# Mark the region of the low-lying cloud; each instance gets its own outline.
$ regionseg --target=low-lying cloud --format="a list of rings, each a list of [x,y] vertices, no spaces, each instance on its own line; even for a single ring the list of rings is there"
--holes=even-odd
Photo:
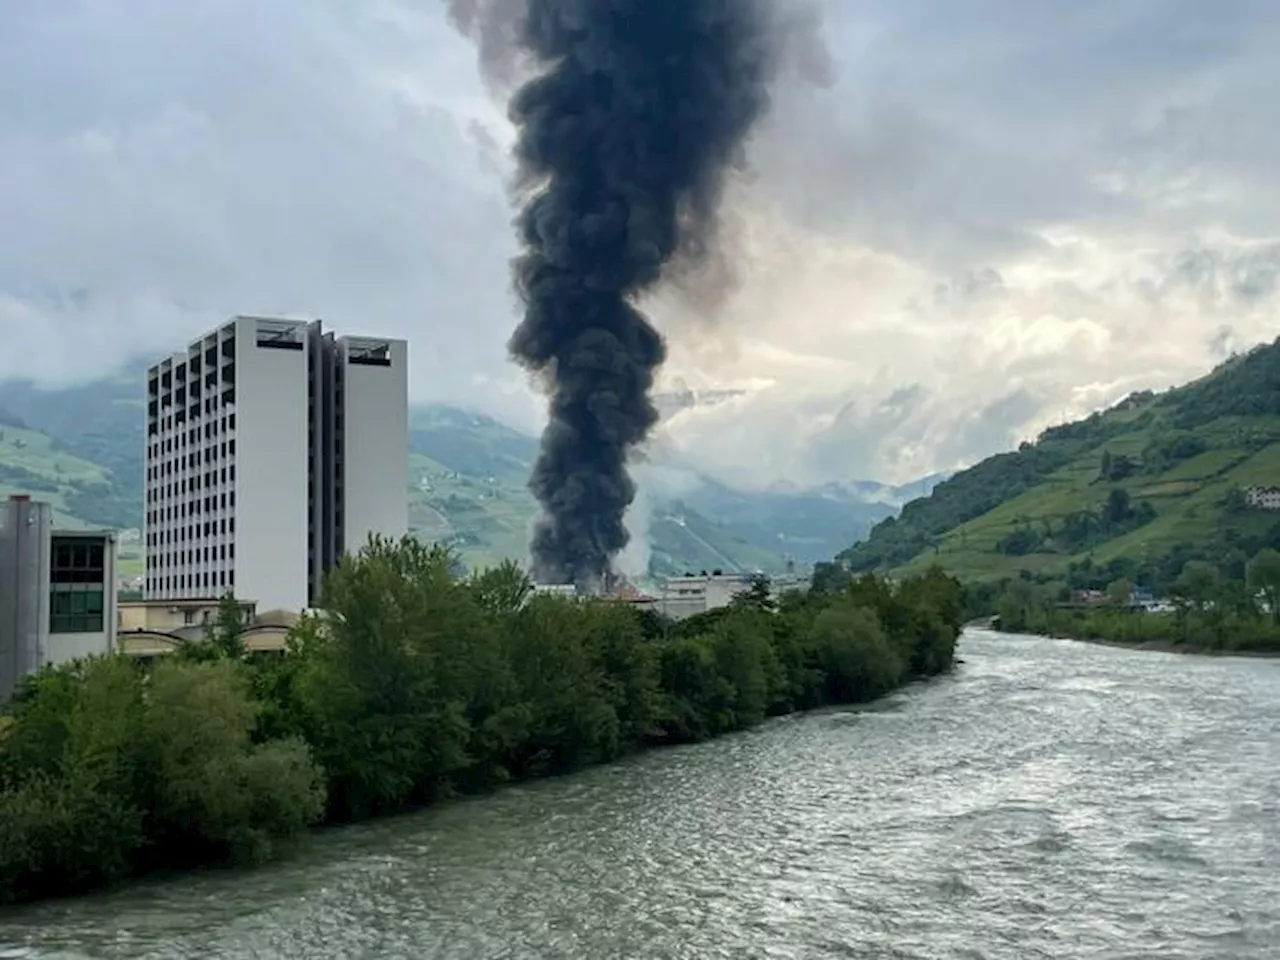
[[[651,304],[671,338],[670,382],[744,390],[743,396],[672,416],[657,443],[726,480],[756,486],[866,477],[895,481],[963,464],[1138,388],[1169,386],[1277,331],[1280,125],[1275,98],[1280,9],[1262,0],[1069,5],[828,0],[822,6],[825,47],[810,48],[750,150],[753,174],[733,186],[733,284],[707,304],[695,297]],[[537,425],[529,386],[504,355],[516,312],[510,290],[509,130],[493,84],[483,82],[474,43],[457,30],[440,0],[229,4],[222,0],[137,0],[123,17],[117,5],[16,0],[0,7],[0,343],[0,373],[60,381],[89,378],[134,353],[163,354],[234,311],[320,315],[341,330],[410,336],[415,396],[476,406],[527,427]],[[500,31],[481,50],[502,49]]]

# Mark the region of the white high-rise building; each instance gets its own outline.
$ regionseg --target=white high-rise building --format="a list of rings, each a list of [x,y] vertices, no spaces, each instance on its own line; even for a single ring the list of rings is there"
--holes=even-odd
[[[408,435],[407,342],[383,338],[334,337],[315,322],[239,316],[149,369],[146,464],[146,571],[144,597],[150,601],[214,598],[230,592],[262,609],[300,610],[315,603],[323,575],[344,552],[358,550],[372,533],[399,538],[408,530],[407,485]]]

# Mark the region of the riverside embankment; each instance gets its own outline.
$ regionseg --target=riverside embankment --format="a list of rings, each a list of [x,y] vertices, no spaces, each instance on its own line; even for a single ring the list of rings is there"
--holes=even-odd
[[[868,708],[840,708],[776,720],[741,735],[664,751],[412,815],[325,833],[293,859],[254,871],[199,873],[127,886],[110,893],[13,909],[0,921],[0,953],[27,958],[442,958],[713,958],[717,957],[1098,958],[1157,956],[1165,960],[1262,960],[1280,953],[1280,665],[1272,661],[1179,657],[970,630],[960,643],[961,666],[950,676],[907,688]]]

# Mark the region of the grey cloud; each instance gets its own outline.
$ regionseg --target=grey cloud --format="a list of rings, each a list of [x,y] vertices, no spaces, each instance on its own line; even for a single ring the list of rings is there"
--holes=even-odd
[[[136,17],[121,18],[104,4],[65,5],[61,11],[32,3],[3,41],[10,48],[0,94],[0,204],[8,228],[0,239],[0,321],[8,340],[32,348],[76,332],[103,348],[79,363],[100,364],[129,350],[166,351],[212,320],[239,311],[319,314],[344,329],[412,336],[416,392],[465,398],[477,373],[510,378],[502,345],[513,316],[507,281],[509,215],[498,178],[481,170],[479,149],[448,101],[478,96],[471,50],[436,18],[390,26],[371,13],[363,17],[332,1],[301,5],[274,0],[254,4],[252,12],[212,0],[170,3],[136,3]],[[76,366],[75,352],[40,352],[43,375],[56,376]],[[410,26],[434,48],[435,58],[400,45]]]
[[[1241,89],[1277,79],[1273,59],[1255,38],[1276,34],[1280,8],[1260,1],[1211,5],[1190,1],[1135,0],[1121,4],[1022,4],[999,0],[952,4],[929,0],[891,4],[827,0],[829,44],[843,52],[838,83],[824,96],[788,94],[775,115],[774,135],[761,145],[762,166],[772,190],[816,226],[947,270],[1040,248],[1039,229],[1055,222],[1117,222],[1156,213],[1133,189],[1116,191],[1097,179],[1108,172],[1170,180],[1206,162],[1276,198],[1274,187],[1261,182],[1279,153],[1275,99]],[[1246,203],[1232,204],[1232,217],[1252,222],[1257,192]],[[1165,209],[1160,215],[1180,224],[1185,212]],[[1193,102],[1179,113],[1178,98]]]
[[[779,89],[769,128],[752,145],[753,177],[739,185],[744,213],[777,202],[814,258],[863,250],[895,267],[882,271],[857,265],[815,271],[812,289],[769,293],[770,313],[749,330],[778,368],[749,370],[759,380],[793,380],[709,412],[712,435],[690,440],[701,464],[800,481],[947,468],[997,450],[1059,410],[1143,385],[1166,386],[1272,331],[1280,291],[1280,7],[1269,0],[1118,0],[1111,3],[1024,3],[1016,0],[817,0],[790,8],[791,81]],[[0,0],[0,375],[31,372],[50,380],[99,374],[128,352],[167,350],[201,327],[238,311],[315,313],[346,329],[409,334],[415,394],[461,401],[528,425],[537,415],[504,343],[514,322],[508,260],[513,252],[499,86],[485,89],[474,46],[447,20],[447,1],[464,35],[477,38],[484,64],[505,63],[514,0]],[[820,330],[787,310],[792,299],[819,313],[830,298],[840,304]],[[726,254],[748,285],[760,265]]]

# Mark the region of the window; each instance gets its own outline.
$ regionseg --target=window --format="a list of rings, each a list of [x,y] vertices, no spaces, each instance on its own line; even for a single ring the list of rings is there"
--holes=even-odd
[[[50,605],[50,633],[56,634],[75,633],[94,633],[103,631],[103,592],[102,588],[77,589],[82,585],[56,585],[51,588]]]
[[[53,543],[50,578],[52,584],[90,584],[100,586],[104,583],[104,544],[101,539],[82,537],[57,537]]]

